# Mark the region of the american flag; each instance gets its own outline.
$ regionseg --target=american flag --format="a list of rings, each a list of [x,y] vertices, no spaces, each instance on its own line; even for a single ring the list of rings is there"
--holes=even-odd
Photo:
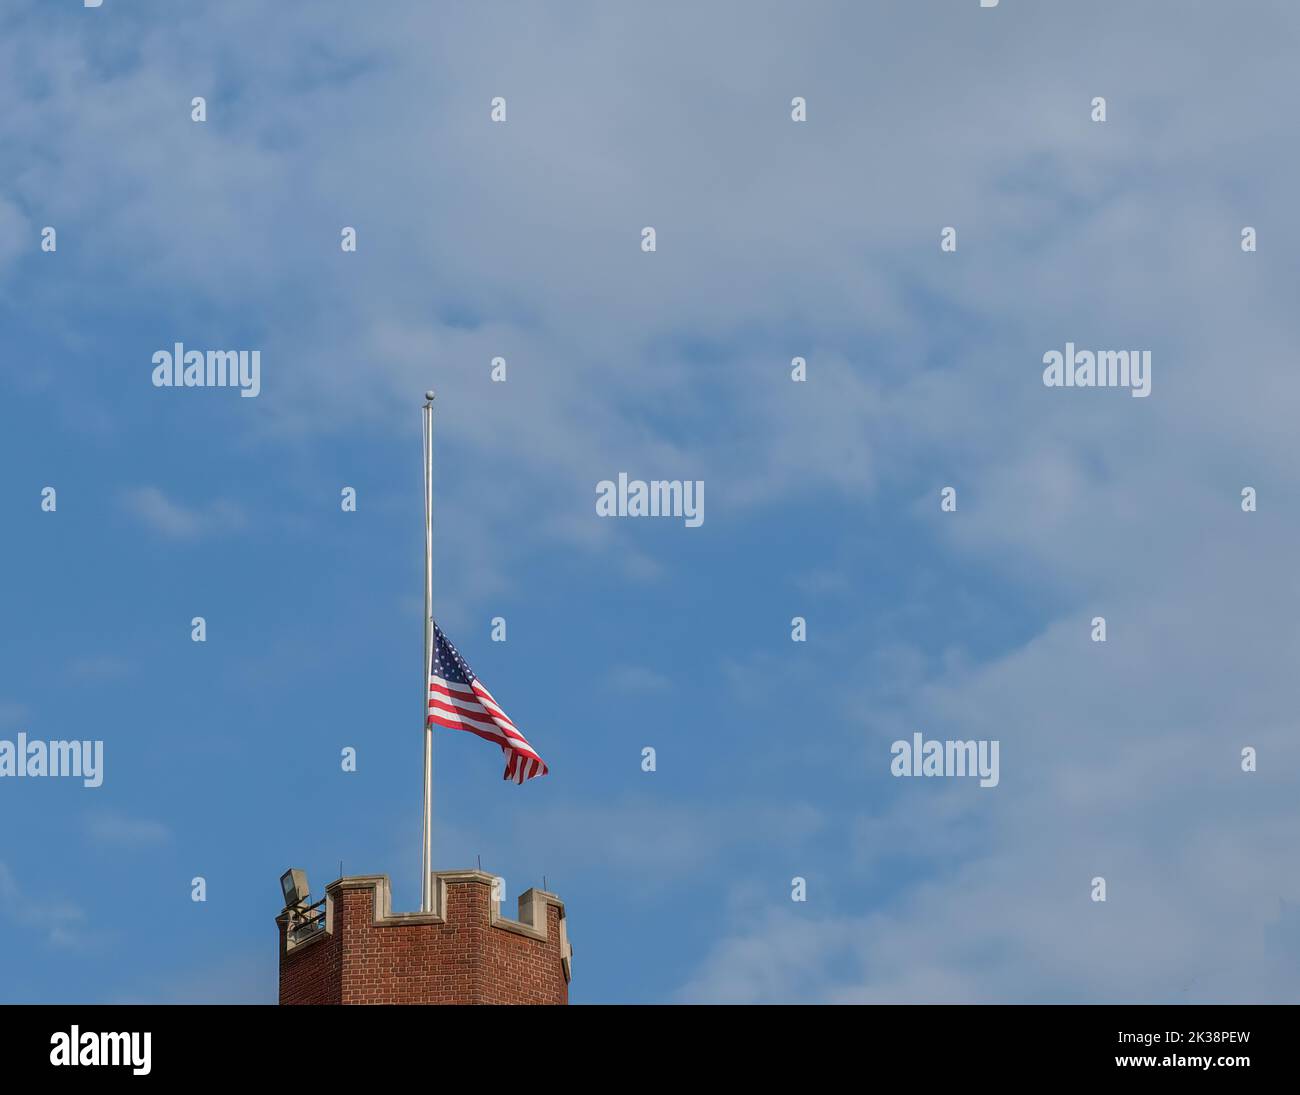
[[[429,682],[429,723],[450,729],[467,731],[499,745],[505,754],[506,764],[503,778],[520,783],[548,772],[547,766],[521,733],[506,715],[454,646],[435,622],[433,648]]]

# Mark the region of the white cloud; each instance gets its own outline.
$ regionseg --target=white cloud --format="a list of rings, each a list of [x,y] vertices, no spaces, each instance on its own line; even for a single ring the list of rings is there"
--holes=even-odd
[[[0,912],[14,924],[40,932],[51,946],[72,947],[83,945],[88,941],[87,916],[81,907],[71,902],[59,900],[40,900],[20,887],[13,873],[4,862],[0,862]]]
[[[535,859],[551,864],[556,875],[611,871],[640,886],[656,886],[683,879],[720,864],[728,853],[756,847],[795,847],[821,830],[826,821],[823,812],[812,804],[797,802],[779,804],[732,799],[705,804],[664,799],[643,792],[600,802],[578,802],[541,808],[528,815],[526,829],[518,834],[516,843]]]
[[[164,979],[136,978],[130,991],[113,996],[107,1002],[113,1004],[269,1004],[277,1002],[275,963],[268,964],[265,955],[234,952],[211,964],[168,970]]]
[[[87,819],[88,832],[92,841],[97,844],[122,848],[155,847],[169,843],[172,839],[172,832],[167,825],[154,820],[130,818],[116,813],[102,813],[93,815]]]
[[[608,686],[618,691],[638,693],[661,693],[671,690],[671,682],[668,677],[644,666],[634,665],[618,666],[607,675]]]
[[[681,991],[698,999],[918,1001],[1279,1001],[1292,998],[1300,966],[1295,910],[1300,904],[1300,853],[1293,839],[1300,822],[1294,773],[1300,765],[1288,666],[1300,655],[1287,597],[1276,597],[1276,570],[1252,573],[1242,557],[1226,567],[1232,583],[1197,583],[1201,566],[1223,544],[1203,543],[1151,581],[1145,594],[1110,601],[1108,643],[1090,643],[1089,612],[1079,608],[1024,647],[989,664],[933,677],[904,702],[903,721],[932,737],[1000,739],[1002,783],[992,791],[957,782],[890,780],[888,733],[846,729],[840,746],[853,742],[867,757],[864,793],[877,807],[853,824],[848,855],[834,863],[812,862],[840,882],[871,879],[901,861],[920,879],[860,910],[846,910],[815,889],[805,907],[736,919]],[[819,974],[781,975],[782,954],[800,966],[812,951]],[[1242,772],[1239,751],[1248,744],[1259,751],[1259,772]],[[1089,889],[1093,876],[1107,878],[1108,901],[1094,904]],[[774,968],[754,969],[765,946],[772,949]],[[1257,553],[1251,542],[1228,555]]]
[[[204,507],[188,507],[167,497],[161,489],[153,486],[143,486],[123,490],[121,498],[125,509],[159,534],[172,539],[194,539],[210,533],[232,531],[243,527],[245,520],[241,507],[229,501],[217,500]]]
[[[100,681],[118,680],[132,672],[132,664],[126,659],[109,655],[94,655],[74,659],[69,667],[71,675],[79,680]]]
[[[14,262],[25,246],[35,251],[39,246],[39,234],[28,224],[26,219],[11,201],[0,195],[0,277],[6,273],[6,268]]]

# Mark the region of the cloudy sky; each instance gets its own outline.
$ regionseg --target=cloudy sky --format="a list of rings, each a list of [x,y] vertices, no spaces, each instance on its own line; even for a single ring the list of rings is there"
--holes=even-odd
[[[1300,755],[1295,720],[1300,493],[1296,473],[1299,7],[1278,2],[878,0],[871,3],[388,3],[8,0],[0,11],[0,482],[4,560],[0,737],[103,739],[105,782],[0,779],[0,1001],[273,1001],[279,872],[303,865],[317,889],[339,874],[389,873],[399,908],[418,905],[420,738],[415,709],[421,638],[420,393],[437,387],[435,613],[454,641],[551,766],[523,788],[501,783],[499,752],[468,735],[439,734],[435,754],[435,866],[500,872],[511,897],[544,879],[567,902],[577,1001],[1284,1001],[1300,989]],[[174,345],[262,351],[261,394],[153,387],[151,355]],[[1000,741],[1001,783],[891,777],[890,743],[913,735]],[[705,481],[705,523],[598,518],[595,483],[618,476]],[[1044,388],[1042,357],[1066,345],[1152,351],[1152,392]]]

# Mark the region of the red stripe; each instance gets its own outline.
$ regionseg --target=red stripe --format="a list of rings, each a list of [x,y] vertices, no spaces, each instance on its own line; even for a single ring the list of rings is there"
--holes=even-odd
[[[473,690],[464,686],[449,684],[440,684],[431,677],[430,682],[430,689],[455,698],[469,700],[477,702],[477,697]]]
[[[463,713],[472,717],[477,716],[500,727],[504,732],[526,743],[526,739],[508,718],[498,716],[476,701],[463,702],[445,699],[441,694],[431,689],[429,705],[432,708],[436,706],[444,710]]]
[[[476,680],[473,686],[475,694],[481,702],[482,702],[501,717],[506,719],[506,721],[510,721],[499,704],[487,689],[480,682]]]
[[[434,712],[444,713],[449,716],[458,716],[467,720],[477,716],[476,721],[494,726],[515,745],[531,753],[535,753],[527,739],[511,725],[503,725],[500,720],[494,719],[484,710],[470,711],[431,699],[429,705],[431,717]]]
[[[445,700],[436,694],[429,693],[429,708],[436,707],[443,711],[452,711],[456,714],[463,715],[468,718],[482,719],[482,722],[496,722],[488,709],[480,704],[457,704],[449,700]]]
[[[506,763],[503,778],[521,784],[537,776],[548,774],[549,768],[502,710],[490,692],[476,678],[468,688],[430,675],[428,724],[467,732],[498,745],[506,756]]]
[[[458,690],[454,691],[442,687],[430,680],[430,693],[448,698],[452,703],[459,703],[475,709],[481,709],[495,721],[500,722],[513,727],[513,723],[497,705],[492,701],[492,708],[487,708],[478,694],[472,691],[467,693]]]
[[[446,721],[436,716],[431,716],[429,721],[434,724],[448,729],[468,732],[500,746],[504,749],[508,747],[508,739],[474,727],[455,722]]]
[[[442,714],[449,719],[457,716],[467,721],[474,713],[481,716],[477,721],[488,724],[496,728],[514,747],[522,749],[532,755],[537,755],[528,741],[512,726],[502,726],[498,720],[492,719],[485,711],[469,712],[431,699],[429,705],[431,719],[436,714]],[[453,728],[478,729],[466,723],[451,724],[447,721],[440,721],[439,725],[449,725]]]

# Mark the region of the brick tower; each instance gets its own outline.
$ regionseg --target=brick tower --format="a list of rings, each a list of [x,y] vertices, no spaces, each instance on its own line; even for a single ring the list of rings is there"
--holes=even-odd
[[[279,1003],[284,1004],[442,1004],[501,1003],[567,1004],[572,952],[567,938],[564,903],[555,895],[532,888],[519,897],[517,921],[502,916],[494,893],[494,877],[480,870],[433,873],[433,913],[391,913],[390,881],[386,875],[343,877],[327,885],[325,899],[310,906],[304,900],[279,913]]]

